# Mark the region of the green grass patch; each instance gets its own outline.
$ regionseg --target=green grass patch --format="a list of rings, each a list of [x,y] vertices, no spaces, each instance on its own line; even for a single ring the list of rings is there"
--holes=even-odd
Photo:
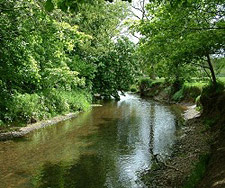
[[[201,156],[200,156],[199,160],[196,164],[190,176],[186,182],[185,183],[183,187],[184,188],[195,188],[197,184],[203,177],[205,173],[207,165],[209,161],[209,154],[205,154]]]
[[[175,93],[172,97],[173,100],[175,101],[188,100],[195,101],[198,96],[201,95],[202,90],[205,85],[205,83],[198,82],[192,83],[185,82],[180,90]]]
[[[183,84],[187,87],[197,87],[201,89],[208,84],[206,83],[208,82],[186,82]]]

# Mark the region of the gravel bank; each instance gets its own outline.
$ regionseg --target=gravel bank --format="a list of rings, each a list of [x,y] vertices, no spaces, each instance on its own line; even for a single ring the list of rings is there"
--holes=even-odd
[[[80,113],[78,112],[74,112],[76,113],[71,113],[61,116],[57,116],[49,120],[44,120],[33,124],[29,124],[25,127],[20,128],[18,131],[11,131],[3,133],[0,133],[0,141],[9,140],[15,138],[17,138],[22,137],[31,132],[35,130],[43,128],[49,126],[54,125],[62,121],[64,121],[75,117]]]
[[[183,115],[186,120],[186,124],[176,131],[177,137],[176,143],[174,146],[172,155],[165,161],[161,161],[159,157],[159,162],[148,171],[144,173],[143,177],[143,181],[146,183],[147,187],[156,188],[160,187],[163,188],[169,188],[182,187],[187,180],[194,168],[196,163],[199,161],[200,156],[210,152],[210,147],[209,143],[210,139],[209,132],[205,128],[200,118],[198,113],[193,106],[188,106],[186,110]]]

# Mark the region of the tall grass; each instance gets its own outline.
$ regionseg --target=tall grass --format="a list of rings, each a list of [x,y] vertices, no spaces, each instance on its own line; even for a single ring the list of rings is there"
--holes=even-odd
[[[199,82],[193,83],[191,83],[185,82],[180,90],[175,93],[172,97],[173,100],[176,101],[186,100],[195,101],[198,96],[201,95],[201,94],[203,87],[207,84]]]

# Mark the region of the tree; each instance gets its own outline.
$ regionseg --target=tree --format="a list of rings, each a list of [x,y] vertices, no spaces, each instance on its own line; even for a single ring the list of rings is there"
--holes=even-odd
[[[67,10],[78,13],[80,11],[79,7],[81,6],[79,5],[92,5],[100,1],[98,0],[87,0],[83,1],[79,0],[48,0],[45,2],[45,6],[46,10],[51,11],[53,10],[55,6],[58,8],[59,8],[64,11],[69,11]],[[111,3],[115,1],[113,0],[101,0],[104,1],[109,2]],[[131,3],[131,0],[123,0],[121,1],[126,1]]]
[[[2,1],[1,7],[0,30],[1,41],[0,52],[1,59],[0,60],[0,119],[7,121],[11,121],[19,119],[29,121],[31,118],[40,119],[48,113],[60,112],[60,108],[63,110],[71,110],[69,106],[69,100],[64,100],[65,104],[62,104],[62,98],[59,93],[62,91],[65,95],[69,95],[85,85],[85,79],[78,76],[79,72],[72,70],[69,66],[73,61],[69,54],[73,49],[74,45],[81,46],[91,37],[79,31],[77,26],[65,21],[70,18],[59,10],[55,10],[50,14],[46,12],[43,6],[43,2],[29,1],[30,2],[22,1]],[[52,93],[56,94],[58,90],[58,105],[53,102],[47,108],[47,104]],[[22,109],[20,104],[25,105]]]
[[[221,1],[182,1],[179,3],[172,3],[169,1],[156,1],[148,3],[147,8],[148,12],[152,19],[140,21],[139,30],[144,37],[142,39],[140,48],[143,53],[148,55],[148,59],[154,64],[157,64],[163,62],[172,69],[176,69],[178,73],[181,67],[185,67],[187,65],[201,66],[210,70],[212,82],[216,85],[216,79],[210,57],[211,55],[220,54],[223,52],[224,46],[224,31],[225,27],[224,16],[224,3]]]
[[[138,70],[138,62],[135,56],[135,44],[131,43],[128,38],[122,38],[111,44],[112,46],[111,50],[101,55],[96,62],[97,67],[97,71],[93,82],[93,86],[94,93],[98,93],[107,98],[111,97],[112,95],[115,99],[119,99],[119,91],[123,92],[129,90],[130,85],[134,83]]]
[[[73,16],[73,22],[79,25],[79,29],[80,31],[90,35],[92,38],[89,44],[85,47],[81,48],[75,47],[71,55],[73,56],[78,53],[80,57],[76,56],[80,61],[73,66],[73,70],[77,70],[80,74],[86,78],[86,83],[93,93],[97,93],[107,98],[111,96],[118,98],[118,90],[121,91],[127,90],[128,84],[126,84],[126,88],[122,83],[122,79],[124,82],[127,76],[128,78],[129,70],[131,74],[132,74],[133,60],[131,60],[130,65],[130,69],[128,65],[129,64],[128,59],[135,56],[132,54],[127,54],[127,57],[120,58],[118,61],[119,56],[119,52],[116,46],[118,46],[117,40],[121,42],[120,36],[121,22],[128,16],[127,3],[119,1],[114,3],[105,3],[105,1],[100,1],[97,3],[93,2],[92,4],[83,4],[79,6],[79,14]],[[134,44],[130,45],[132,43],[127,40],[123,39],[121,40],[124,41],[124,46],[126,42],[128,47],[127,51],[134,52],[130,46],[134,49]],[[124,79],[122,74],[119,78],[119,69],[124,70]],[[126,71],[123,67],[122,61],[124,62],[124,66],[127,66]],[[134,76],[132,75],[130,81],[131,84]]]
[[[88,107],[91,98],[89,94],[97,92],[105,96],[113,96],[118,97],[118,90],[122,91],[126,90],[133,78],[133,65],[133,60],[129,61],[133,54],[133,46],[124,40],[124,45],[126,44],[128,49],[122,49],[122,43],[114,43],[118,39],[120,23],[126,16],[126,3],[119,1],[113,3],[109,3],[103,0],[88,1],[80,3],[80,1],[71,1],[71,3],[78,3],[78,12],[70,10],[66,11],[57,8],[57,4],[64,1],[56,1],[44,0],[38,1],[34,0],[26,1],[21,0],[15,1],[10,1],[2,0],[0,4],[0,41],[1,39],[0,54],[0,122],[9,122],[16,121],[31,122],[51,116],[72,111],[83,110]],[[127,56],[119,56],[118,46],[122,52]],[[123,70],[125,74],[120,76],[119,70]],[[114,57],[110,61],[106,58]],[[107,81],[110,85],[104,85]],[[107,87],[105,90],[101,87]],[[105,72],[101,72],[104,68]],[[103,80],[102,84],[99,80]],[[69,3],[68,6],[72,7]]]

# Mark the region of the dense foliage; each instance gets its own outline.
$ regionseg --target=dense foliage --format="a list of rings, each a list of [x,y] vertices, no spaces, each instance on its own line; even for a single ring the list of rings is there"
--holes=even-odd
[[[169,78],[173,82],[182,83],[190,76],[196,76],[195,74],[198,70],[202,70],[211,77],[214,84],[216,83],[216,79],[212,63],[212,59],[223,56],[224,52],[225,40],[224,29],[225,31],[224,10],[225,6],[224,1],[212,1],[208,0],[204,1],[200,0],[196,1],[162,1],[151,1],[146,8],[148,12],[148,18],[140,21],[137,27],[139,32],[143,35],[140,46],[140,54],[144,57],[143,62],[144,66],[148,66],[149,74],[154,74],[157,76],[163,76]]]
[[[33,0],[27,1],[20,0],[14,1],[3,0],[0,4],[0,38],[1,42],[0,51],[0,119],[0,123],[7,122],[32,122],[55,115],[73,111],[83,110],[87,109],[91,100],[91,94],[97,93],[108,97],[113,96],[118,97],[117,91],[124,90],[131,84],[134,77],[134,63],[133,58],[134,46],[126,39],[119,40],[117,36],[118,32],[117,28],[121,20],[126,17],[126,3],[121,2],[109,4],[103,0],[97,0],[91,3],[79,3],[79,13],[65,12],[58,8],[51,9],[52,1],[37,1]],[[123,75],[120,71],[124,71]]]
[[[139,10],[142,14],[142,19],[136,20],[131,33],[138,31],[141,35],[140,42],[136,45],[120,34],[124,28],[125,19],[131,19],[129,1],[113,0],[89,0],[85,1],[75,0],[31,0],[27,1],[21,0],[15,1],[1,0],[0,5],[0,57],[0,122],[32,122],[67,112],[87,109],[92,99],[96,94],[106,98],[119,98],[119,92],[127,91],[131,85],[135,82],[137,75],[144,74],[150,76],[152,80],[158,77],[163,77],[172,83],[175,89],[174,93],[181,88],[181,84],[193,77],[208,76],[216,86],[216,74],[223,74],[224,66],[224,31],[225,27],[224,16],[224,2],[220,0],[215,1],[205,0],[194,1],[190,0],[174,1],[163,1],[159,0],[149,1],[140,1],[143,7]],[[215,72],[213,66],[215,64]]]
[[[96,63],[97,67],[97,70],[96,75],[93,81],[94,85],[94,89],[93,87],[95,93],[100,93],[104,96],[108,98],[111,94],[114,98],[119,99],[118,91],[128,91],[130,86],[134,81],[135,75],[139,74],[138,73],[137,58],[134,54],[135,50],[135,45],[131,42],[129,42],[127,38],[122,38],[117,41],[113,46],[111,46],[112,49],[107,53],[101,55]]]

